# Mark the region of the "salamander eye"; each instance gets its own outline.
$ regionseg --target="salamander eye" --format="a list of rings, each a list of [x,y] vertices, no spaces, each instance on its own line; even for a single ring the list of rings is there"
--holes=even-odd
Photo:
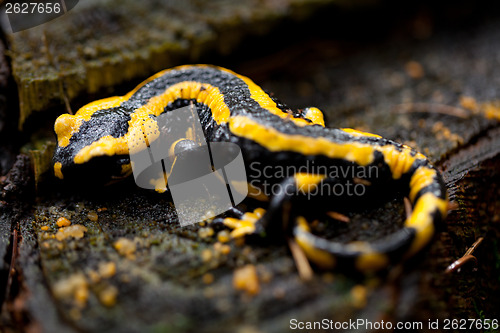
[[[192,150],[199,147],[199,145],[195,142],[191,140],[187,139],[185,139],[175,143],[174,152],[175,155],[177,155],[189,150]]]

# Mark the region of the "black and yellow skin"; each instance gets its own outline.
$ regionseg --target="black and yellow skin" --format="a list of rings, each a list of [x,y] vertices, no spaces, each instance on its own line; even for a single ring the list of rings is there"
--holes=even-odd
[[[257,198],[269,201],[266,214],[262,209],[224,218],[224,224],[232,228],[241,228],[243,234],[259,233],[263,230],[269,230],[268,235],[280,230],[294,239],[310,260],[319,266],[330,268],[340,265],[352,266],[360,271],[374,271],[418,252],[432,239],[435,223],[445,216],[447,209],[446,189],[439,173],[424,156],[409,147],[373,134],[347,129],[325,128],[322,112],[315,108],[293,111],[270,96],[249,79],[223,68],[204,65],[188,65],[162,71],[145,81],[125,96],[113,97],[91,103],[83,107],[74,115],[64,114],[57,119],[55,126],[58,142],[54,157],[54,174],[61,179],[84,178],[86,173],[106,179],[125,177],[131,173],[128,145],[136,138],[137,129],[156,135],[155,118],[164,112],[192,104],[196,106],[207,141],[223,141],[234,142],[240,146],[246,164],[266,166],[293,166],[302,173],[283,178],[273,177],[265,181],[279,184],[283,192],[268,198]],[[291,209],[296,206],[320,208],[314,202],[297,204],[301,197],[288,194],[298,189],[323,187],[347,179],[332,179],[317,173],[317,166],[377,168],[376,178],[368,172],[365,181],[373,192],[404,189],[413,205],[413,211],[406,221],[402,229],[378,242],[355,242],[344,244],[327,240],[312,233],[304,216],[309,209]],[[247,168],[248,181],[263,181],[262,175],[253,168]],[[319,202],[325,212],[329,210],[328,202],[323,198]]]

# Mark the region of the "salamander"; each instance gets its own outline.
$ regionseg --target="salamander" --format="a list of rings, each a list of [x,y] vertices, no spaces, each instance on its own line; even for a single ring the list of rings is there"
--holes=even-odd
[[[435,225],[447,215],[447,194],[441,175],[424,155],[407,146],[376,135],[351,129],[326,127],[322,112],[314,107],[294,111],[265,91],[248,78],[223,68],[209,65],[185,65],[162,71],[151,77],[125,95],[98,100],[82,107],[75,115],[63,114],[57,118],[54,128],[58,140],[53,160],[55,176],[62,179],[83,178],[87,175],[104,180],[128,176],[131,172],[128,144],[136,138],[131,134],[136,126],[144,126],[144,121],[152,122],[155,132],[154,119],[163,113],[188,105],[196,107],[207,142],[234,142],[240,147],[246,165],[249,182],[249,196],[260,200],[267,205],[267,211],[259,208],[252,212],[236,212],[231,216],[223,216],[224,225],[234,229],[234,236],[267,232],[268,236],[279,232],[296,241],[309,260],[322,267],[329,268],[349,266],[361,271],[375,271],[415,254],[430,242],[434,233]],[[311,205],[316,210],[329,211],[329,195],[317,195],[311,200],[322,205],[301,202],[305,196],[296,195],[300,190],[323,189],[357,180],[365,184],[374,192],[386,192],[397,188],[402,189],[412,204],[412,211],[401,229],[377,241],[358,241],[342,243],[318,236],[311,229],[306,216],[307,210],[293,207]],[[343,169],[353,168],[361,172],[362,176],[342,175],[331,176],[325,171],[332,168]],[[295,174],[265,174],[263,168],[294,168]],[[258,186],[264,182],[279,186],[271,195]]]

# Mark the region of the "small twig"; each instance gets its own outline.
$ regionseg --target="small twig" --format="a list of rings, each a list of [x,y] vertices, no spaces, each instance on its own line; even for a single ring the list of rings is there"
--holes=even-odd
[[[470,255],[474,252],[478,245],[482,242],[484,238],[482,237],[481,237],[475,242],[474,242],[472,246],[466,251],[465,255]]]
[[[469,261],[474,261],[474,262],[477,266],[478,260],[477,262],[477,258],[472,255],[464,255],[464,256],[457,260],[447,267],[446,272],[447,273],[451,273],[458,270],[459,269],[463,266]]]
[[[301,248],[291,239],[288,239],[288,244],[296,265],[300,278],[304,281],[310,281],[313,276],[313,272],[308,260]]]
[[[326,213],[328,216],[332,218],[345,223],[349,223],[350,222],[350,218],[347,216],[337,212],[333,211],[330,211]]]
[[[365,179],[361,179],[361,178],[354,177],[353,179],[354,183],[359,184],[361,184],[367,186],[371,186],[372,184],[371,182]]]
[[[480,237],[466,252],[463,256],[448,266],[445,272],[450,273],[454,272],[458,270],[468,262],[473,261],[477,266],[478,262],[478,261],[476,257],[472,255],[472,254],[480,243],[482,242],[484,238]]]

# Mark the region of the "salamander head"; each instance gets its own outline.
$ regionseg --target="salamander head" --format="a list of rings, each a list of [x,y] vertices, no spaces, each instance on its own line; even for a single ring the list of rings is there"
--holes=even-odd
[[[91,180],[120,177],[130,173],[130,164],[128,156],[128,148],[125,136],[128,132],[130,115],[118,107],[105,109],[96,109],[93,113],[79,112],[74,115],[64,114],[57,118],[54,127],[57,138],[57,145],[53,159],[55,176],[61,179],[81,179]]]

